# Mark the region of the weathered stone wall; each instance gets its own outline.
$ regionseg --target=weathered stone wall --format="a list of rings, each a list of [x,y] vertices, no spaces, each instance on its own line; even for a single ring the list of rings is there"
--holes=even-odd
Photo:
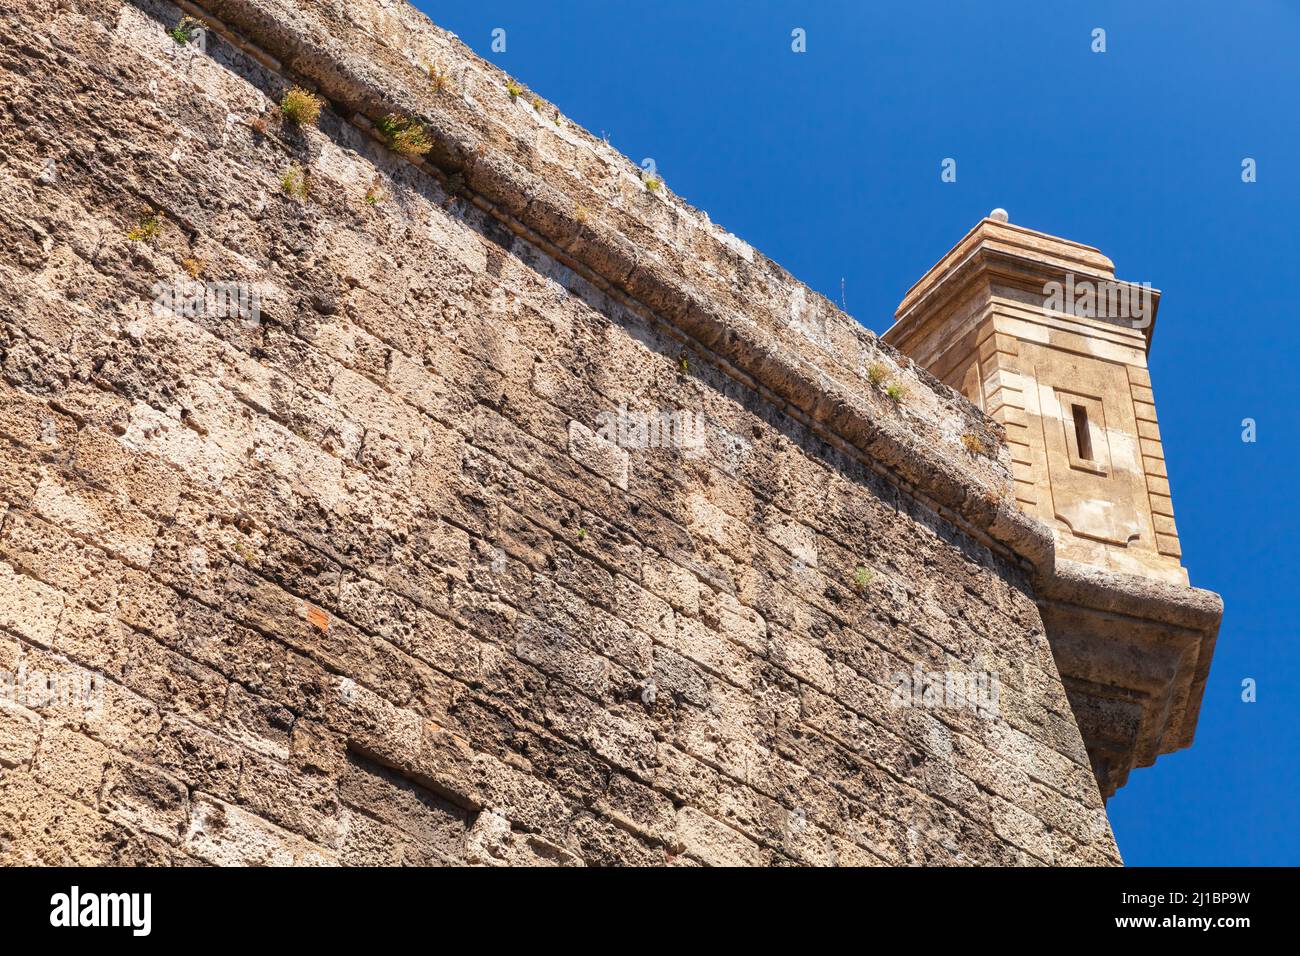
[[[0,15],[0,673],[102,674],[92,706],[48,706],[13,692],[0,701],[0,860],[9,863],[544,863],[647,864],[1114,863],[1119,856],[1025,576],[1049,540],[1015,511],[999,430],[974,408],[665,189],[648,191],[631,164],[529,93],[512,99],[505,78],[404,4],[382,0],[215,0],[184,10],[151,0],[19,0]],[[1000,715],[890,705],[897,674],[921,670],[995,673]],[[207,281],[257,284],[259,320],[154,310],[158,289],[190,271]],[[597,435],[608,412],[702,414],[704,447],[624,448]],[[392,109],[422,120],[435,140],[427,161],[409,162],[376,141],[369,124]],[[275,103],[298,82],[328,97],[318,126],[297,130],[275,119]],[[166,37],[185,11],[213,18],[204,53]],[[311,178],[306,199],[281,189],[287,170]],[[441,91],[428,80],[427,63],[450,78]]]

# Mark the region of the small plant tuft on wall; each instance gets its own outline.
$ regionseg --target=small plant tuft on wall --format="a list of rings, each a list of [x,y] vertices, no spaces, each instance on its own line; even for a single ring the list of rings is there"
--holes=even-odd
[[[506,91],[512,100],[516,100],[524,91],[522,86],[521,86],[512,79],[507,80]]]
[[[973,432],[966,432],[961,437],[962,445],[971,456],[981,455],[993,457],[993,449],[990,443],[985,437]]]
[[[168,35],[179,45],[184,46],[188,44],[193,37],[193,31],[200,26],[199,22],[192,17],[186,16],[179,21],[175,27],[168,31]]]
[[[900,383],[895,382],[889,385],[885,390],[886,396],[896,405],[901,405],[906,398],[907,394],[906,388]]]
[[[281,189],[284,194],[301,202],[307,199],[311,190],[311,182],[309,174],[300,166],[292,166],[285,170],[281,177]]]
[[[280,104],[281,113],[287,122],[297,125],[315,125],[324,102],[322,98],[300,87],[294,87],[285,94]]]
[[[876,363],[869,366],[867,370],[867,377],[870,384],[878,388],[883,386],[888,377],[888,369],[882,364]]]
[[[126,237],[130,242],[150,243],[157,239],[161,232],[161,223],[156,213],[152,213],[137,225],[128,230]]]
[[[424,155],[432,149],[432,142],[424,126],[418,122],[398,114],[389,113],[376,124],[376,128],[391,149],[403,155],[414,157]]]
[[[870,584],[874,577],[874,573],[869,569],[863,565],[857,565],[854,570],[852,577],[853,586],[856,591],[861,592],[865,590]]]

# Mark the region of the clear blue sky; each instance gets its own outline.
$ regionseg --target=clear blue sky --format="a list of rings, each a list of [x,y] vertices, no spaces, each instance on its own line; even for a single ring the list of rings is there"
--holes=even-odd
[[[1296,229],[1300,226],[1300,13],[1294,0],[1098,2],[837,2],[666,0],[645,4],[569,0],[437,3],[415,0],[432,19],[636,161],[652,156],[671,189],[836,302],[843,279],[847,310],[869,328],[883,332],[906,288],[992,207],[1004,206],[1013,222],[1100,247],[1129,281],[1149,281],[1164,292],[1150,360],[1184,555],[1193,583],[1222,593],[1227,608],[1193,747],[1135,772],[1108,806],[1121,851],[1129,864],[1300,864],[1296,590],[1300,571],[1296,467],[1300,459]],[[957,182],[942,183],[939,170],[944,157],[957,159]],[[1257,420],[1258,442],[1242,443],[1241,420]],[[793,28],[807,30],[807,53],[790,51]],[[1241,702],[1241,681],[1258,681],[1258,702]],[[1244,157],[1257,160],[1258,182],[1241,182]],[[506,29],[507,51],[491,52],[491,31]],[[1106,53],[1090,51],[1095,27],[1106,29]]]

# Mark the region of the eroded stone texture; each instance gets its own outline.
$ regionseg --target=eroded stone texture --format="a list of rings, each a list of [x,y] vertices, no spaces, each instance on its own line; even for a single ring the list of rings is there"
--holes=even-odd
[[[510,98],[504,77],[404,4],[378,0],[218,0],[182,9],[154,0],[18,0],[1,14],[0,188],[0,668],[100,676],[96,707],[0,703],[0,860],[11,863],[698,865],[1119,862],[1100,796],[1048,645],[1027,569],[1051,554],[1051,535],[1018,513],[999,426],[666,189],[648,191],[632,165],[531,94]],[[900,676],[921,672],[996,675],[996,718],[964,707],[895,706]],[[257,286],[259,318],[154,310],[158,284],[190,277]],[[389,110],[420,118],[434,142],[424,163],[388,151],[368,128]],[[702,441],[679,419],[657,443],[601,431],[601,415],[702,415]],[[318,88],[328,99],[317,128],[296,129],[275,119],[276,103],[292,84]],[[211,22],[203,51],[167,36],[186,11]],[[288,170],[311,177],[305,200],[281,189]],[[989,454],[968,455],[961,438],[974,432]]]

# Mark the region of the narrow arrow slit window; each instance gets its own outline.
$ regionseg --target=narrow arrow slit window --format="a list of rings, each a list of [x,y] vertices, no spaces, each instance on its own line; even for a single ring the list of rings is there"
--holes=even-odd
[[[1072,404],[1072,410],[1078,457],[1086,461],[1094,461],[1087,411],[1084,406],[1077,404]]]

